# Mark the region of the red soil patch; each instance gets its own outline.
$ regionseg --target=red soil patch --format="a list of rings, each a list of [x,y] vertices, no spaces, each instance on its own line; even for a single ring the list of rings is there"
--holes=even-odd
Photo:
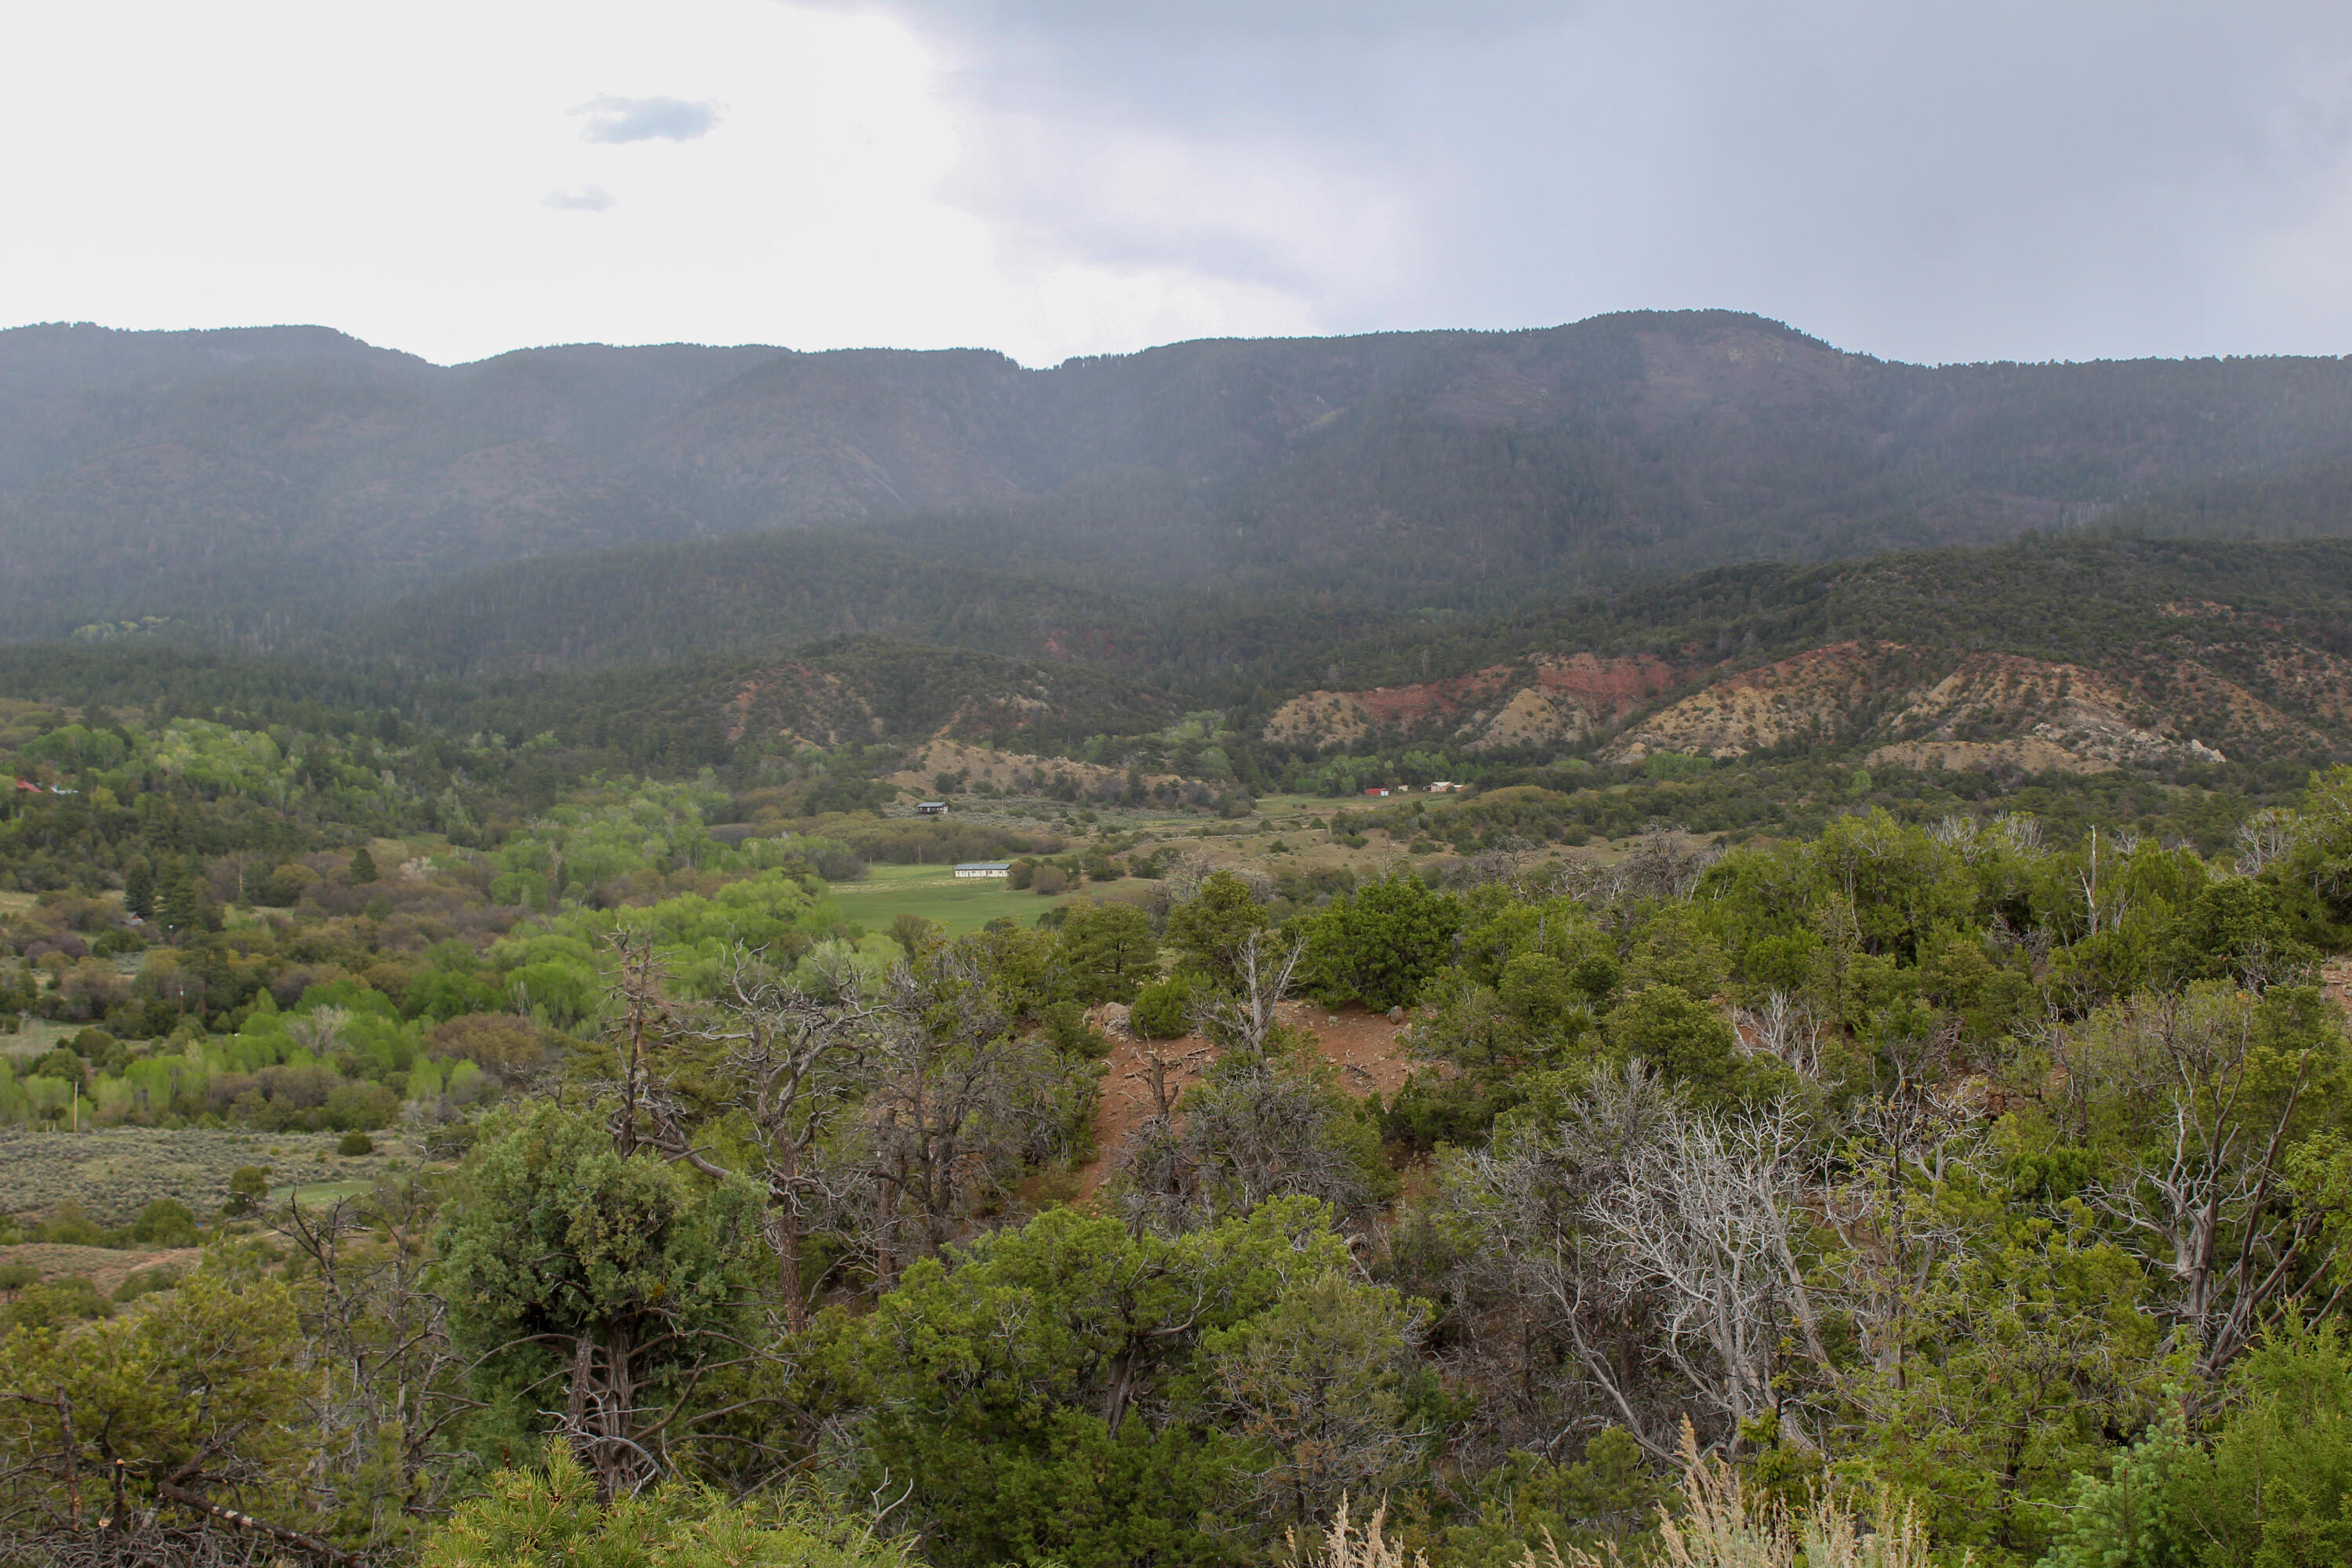
[[[2326,961],[2321,967],[2322,992],[2352,1019],[2352,957],[2340,957]]]
[[[1446,680],[1372,689],[1347,693],[1379,728],[1401,727],[1486,706],[1503,693],[1524,686],[1574,698],[1578,705],[1604,721],[1612,721],[1678,684],[1679,674],[1673,665],[1653,658],[1605,658],[1581,652],[1568,658],[1538,658],[1530,665],[1499,665]]]
[[[1215,1047],[1198,1034],[1164,1041],[1145,1041],[1128,1031],[1126,1007],[1115,1005],[1097,1009],[1092,1018],[1113,1040],[1094,1124],[1096,1157],[1078,1171],[1081,1195],[1094,1194],[1133,1131],[1164,1103],[1171,1104],[1198,1079],[1214,1059]],[[1397,1038],[1407,1026],[1352,1004],[1335,1010],[1296,1000],[1280,1005],[1281,1020],[1308,1031],[1326,1058],[1339,1068],[1341,1088],[1358,1099],[1377,1092],[1385,1100],[1395,1094],[1414,1068]]]

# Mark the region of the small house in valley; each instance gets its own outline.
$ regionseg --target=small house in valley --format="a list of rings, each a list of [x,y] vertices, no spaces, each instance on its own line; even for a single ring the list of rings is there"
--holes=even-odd
[[[925,801],[918,803],[915,808],[916,815],[922,816],[938,816],[946,815],[950,808],[945,801]]]
[[[959,879],[1009,878],[1012,862],[1006,861],[958,863],[954,868],[954,876]]]

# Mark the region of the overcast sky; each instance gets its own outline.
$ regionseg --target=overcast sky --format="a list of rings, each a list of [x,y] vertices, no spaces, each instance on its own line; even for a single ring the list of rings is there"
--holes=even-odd
[[[1717,306],[1760,311],[1848,348],[1913,361],[2352,351],[2352,5],[2332,3],[1801,4],[1490,0],[415,0],[396,6],[289,0],[123,1],[14,9],[0,84],[0,322],[85,319],[129,328],[317,321],[445,363],[564,341],[1001,347],[1030,364],[1203,335],[1548,325],[1623,308]]]

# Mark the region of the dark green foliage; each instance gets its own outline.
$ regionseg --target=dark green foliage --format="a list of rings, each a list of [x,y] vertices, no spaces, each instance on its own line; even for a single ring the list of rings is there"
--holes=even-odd
[[[1192,1027],[1192,1016],[1199,1000],[1198,983],[1184,975],[1142,986],[1133,1005],[1129,1020],[1136,1032],[1148,1039],[1173,1039],[1189,1034]]]
[[[1237,984],[1244,949],[1256,937],[1270,931],[1273,922],[1246,883],[1233,872],[1218,870],[1202,880],[1195,896],[1170,912],[1165,936],[1179,955],[1181,967],[1206,979],[1213,986],[1228,987]]]
[[[1048,1559],[1083,1568],[1141,1562],[1202,1564],[1232,1561],[1237,1545],[1227,1533],[1245,1473],[1246,1446],[1185,1410],[1202,1396],[1203,1337],[1237,1327],[1278,1304],[1287,1289],[1346,1261],[1318,1205],[1293,1200],[1176,1241],[1131,1235],[1118,1221],[1057,1211],[978,1241],[966,1252],[917,1265],[868,1316],[829,1320],[826,1367],[862,1407],[863,1442],[875,1485],[885,1473],[909,1479],[938,1563],[961,1565]]]
[[[1397,875],[1366,886],[1304,921],[1306,984],[1327,1005],[1357,999],[1377,1011],[1416,1005],[1424,987],[1453,957],[1453,940],[1465,920],[1460,902],[1409,875]]]
[[[1646,1061],[1705,1104],[1764,1098],[1790,1082],[1777,1063],[1738,1054],[1732,1027],[1717,1011],[1676,987],[1660,984],[1632,992],[1603,1021],[1603,1031],[1613,1051]]]
[[[158,1198],[145,1205],[129,1229],[129,1240],[139,1245],[158,1247],[182,1247],[194,1245],[200,1237],[196,1215],[184,1205],[172,1198]]]
[[[125,907],[131,914],[151,918],[155,912],[155,879],[152,868],[146,857],[133,856],[124,873],[123,888]]]
[[[337,1142],[337,1153],[346,1157],[364,1156],[374,1152],[374,1142],[366,1131],[355,1130],[346,1132]]]
[[[1158,944],[1146,914],[1133,906],[1082,900],[1066,907],[1054,955],[1062,984],[1076,1000],[1087,1004],[1134,1001],[1139,987],[1158,973]]]
[[[255,1214],[268,1196],[270,1185],[268,1173],[261,1167],[243,1166],[232,1173],[228,1184],[228,1198],[224,1206],[224,1214],[233,1217]]]
[[[367,846],[362,845],[353,852],[347,869],[346,879],[352,886],[361,886],[377,881],[379,874],[373,856]]]

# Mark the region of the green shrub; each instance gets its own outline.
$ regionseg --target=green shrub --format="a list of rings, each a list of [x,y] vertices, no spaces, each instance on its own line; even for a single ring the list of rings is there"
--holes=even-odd
[[[1110,1055],[1110,1039],[1087,1020],[1084,1005],[1072,1000],[1051,1005],[1043,1011],[1042,1017],[1045,1037],[1062,1055],[1099,1060]]]
[[[39,1270],[31,1265],[21,1263],[0,1264],[0,1292],[13,1293],[38,1282],[40,1276]]]
[[[320,1114],[328,1130],[364,1132],[387,1127],[400,1113],[399,1097],[383,1085],[365,1082],[345,1082],[331,1090]]]
[[[37,1233],[37,1239],[55,1244],[98,1247],[109,1245],[110,1239],[105,1230],[94,1221],[77,1199],[68,1198],[55,1205]]]
[[[155,1268],[135,1271],[129,1275],[117,1289],[112,1299],[116,1305],[126,1304],[148,1294],[175,1289],[181,1284],[184,1277],[179,1270],[169,1266],[160,1266]]]
[[[605,1503],[568,1448],[551,1444],[544,1471],[501,1469],[487,1478],[484,1494],[466,1501],[425,1540],[424,1568],[536,1568],[540,1564],[593,1563],[611,1568],[903,1568],[915,1561],[903,1542],[885,1540],[813,1489],[782,1500],[744,1502],[677,1480]]]
[[[228,1197],[223,1208],[223,1215],[233,1217],[249,1215],[257,1212],[267,1200],[270,1184],[268,1171],[259,1166],[240,1166],[231,1173],[228,1184]]]
[[[71,1275],[51,1282],[24,1286],[5,1310],[0,1312],[0,1324],[9,1328],[61,1328],[76,1322],[111,1316],[113,1310],[88,1278]]]
[[[1190,980],[1178,978],[1142,987],[1132,1008],[1130,1021],[1137,1033],[1149,1039],[1171,1039],[1190,1033],[1195,992]]]
[[[196,1216],[184,1204],[168,1197],[159,1197],[143,1207],[130,1229],[130,1240],[140,1244],[160,1247],[177,1247],[195,1245],[199,1238]]]
[[[357,1157],[374,1153],[374,1142],[366,1131],[354,1130],[344,1134],[337,1143],[337,1154],[346,1157]]]

